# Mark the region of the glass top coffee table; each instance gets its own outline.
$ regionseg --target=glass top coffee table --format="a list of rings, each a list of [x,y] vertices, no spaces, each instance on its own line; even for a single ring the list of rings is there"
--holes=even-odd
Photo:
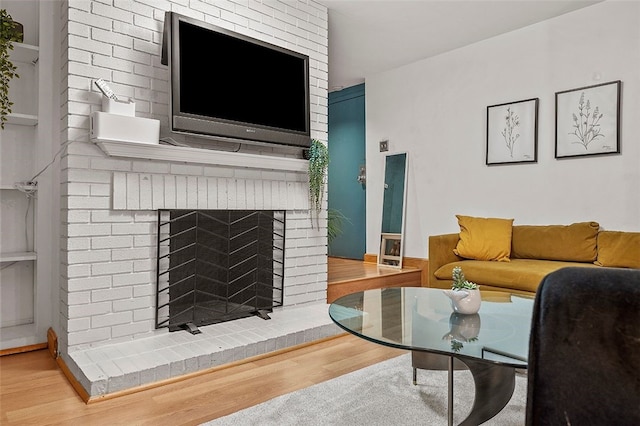
[[[504,292],[482,291],[482,302],[478,314],[467,315],[454,313],[448,297],[439,289],[416,287],[405,287],[368,290],[347,295],[336,300],[329,306],[329,315],[336,324],[351,334],[376,343],[413,351],[414,383],[416,368],[441,368],[437,365],[443,361],[449,373],[448,417],[450,426],[453,422],[453,370],[463,363],[472,373],[476,391],[473,406],[468,416],[460,425],[477,425],[487,421],[501,411],[511,398],[515,387],[515,368],[526,369],[533,302],[534,298]]]

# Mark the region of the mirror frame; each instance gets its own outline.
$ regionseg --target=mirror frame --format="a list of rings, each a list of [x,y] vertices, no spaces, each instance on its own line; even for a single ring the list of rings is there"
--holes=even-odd
[[[397,152],[385,154],[384,161],[381,213],[380,234],[380,241],[377,262],[379,266],[402,268],[402,261],[404,250],[404,241],[406,217],[407,191],[409,163],[409,157],[407,152]],[[386,184],[387,162],[389,157],[398,155],[405,155],[404,185],[402,199],[400,233],[386,233],[382,232],[384,220],[384,211],[386,192],[385,188]],[[394,248],[395,253],[390,253],[386,250],[390,241],[397,241],[397,252]]]

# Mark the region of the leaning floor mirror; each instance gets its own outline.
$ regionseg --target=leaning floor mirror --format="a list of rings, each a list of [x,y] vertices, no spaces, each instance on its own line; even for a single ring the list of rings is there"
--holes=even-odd
[[[399,153],[395,154],[388,154],[385,159],[382,207],[382,223],[378,264],[386,266],[401,268],[404,242],[404,230],[406,199],[407,173],[408,158],[407,153]]]

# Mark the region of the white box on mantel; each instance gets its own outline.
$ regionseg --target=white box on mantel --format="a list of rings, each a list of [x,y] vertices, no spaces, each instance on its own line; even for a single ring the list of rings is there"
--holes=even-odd
[[[102,112],[119,115],[131,116],[135,116],[135,108],[136,104],[129,99],[125,100],[113,99],[105,97],[102,97]]]
[[[160,124],[159,120],[108,113],[96,111],[91,114],[90,123],[90,137],[93,142],[105,141],[134,142],[152,144],[159,144]]]

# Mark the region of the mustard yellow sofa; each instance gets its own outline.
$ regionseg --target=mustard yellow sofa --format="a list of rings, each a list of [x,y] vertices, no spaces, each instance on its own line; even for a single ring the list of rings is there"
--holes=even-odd
[[[475,283],[485,290],[509,291],[514,293],[534,295],[542,279],[549,273],[565,267],[575,266],[592,268],[615,267],[640,269],[640,232],[626,232],[601,230],[597,222],[584,222],[567,225],[505,225],[501,229],[511,230],[511,244],[507,254],[501,253],[501,261],[493,260],[479,260],[459,255],[461,238],[469,235],[464,227],[460,216],[461,233],[456,233],[430,236],[428,241],[429,251],[428,261],[429,277],[429,287],[440,288],[450,288],[452,281],[452,269],[458,265],[463,269],[466,279]],[[476,244],[482,235],[476,232],[474,235]],[[483,239],[492,240],[491,236],[485,233]],[[504,236],[495,238],[504,240]]]

